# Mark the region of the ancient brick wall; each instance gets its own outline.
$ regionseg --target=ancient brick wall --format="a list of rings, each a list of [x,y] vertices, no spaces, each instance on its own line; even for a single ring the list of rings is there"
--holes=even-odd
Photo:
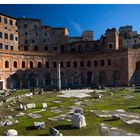
[[[18,39],[19,41],[18,34],[18,30],[16,24],[16,20],[14,18],[2,15],[0,15],[0,33],[1,31],[0,35],[1,33],[0,42],[1,43],[0,48],[2,50],[18,50]],[[5,46],[6,45],[8,46]]]

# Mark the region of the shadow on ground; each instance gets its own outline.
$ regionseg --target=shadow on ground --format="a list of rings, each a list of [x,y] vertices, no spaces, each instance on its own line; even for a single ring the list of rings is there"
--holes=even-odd
[[[50,136],[47,134],[39,134],[41,135],[37,135],[40,136]]]
[[[53,127],[59,130],[67,130],[76,129],[78,128],[71,126],[73,125],[61,125]]]
[[[140,109],[140,106],[136,106],[138,107],[131,107],[127,109]]]
[[[116,121],[120,119],[113,120],[115,119],[106,119],[102,121],[105,121],[103,122],[112,121]]]
[[[35,127],[33,126],[30,126],[26,127],[26,130],[31,131],[31,130],[35,130]]]

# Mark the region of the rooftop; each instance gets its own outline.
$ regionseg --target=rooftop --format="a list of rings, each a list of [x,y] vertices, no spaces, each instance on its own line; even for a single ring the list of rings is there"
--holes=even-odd
[[[7,14],[0,13],[1,16],[3,16],[17,20],[15,19],[17,18],[15,18],[11,16],[5,15]]]
[[[38,21],[42,21],[39,19],[27,18],[16,18],[16,20],[25,20]]]

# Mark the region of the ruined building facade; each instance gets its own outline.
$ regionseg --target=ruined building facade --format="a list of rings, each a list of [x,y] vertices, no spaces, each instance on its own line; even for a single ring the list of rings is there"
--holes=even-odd
[[[123,46],[121,41],[124,41],[121,35],[117,32],[115,28],[109,29],[106,30],[105,34],[101,36],[100,40],[93,40],[93,31],[86,31],[82,33],[81,37],[69,37],[68,30],[67,28],[59,28],[48,26],[43,26],[40,19],[36,19],[18,18],[16,19],[12,17],[0,14],[0,89],[13,88],[29,88],[36,87],[47,88],[52,88],[52,89],[57,87],[57,66],[59,62],[61,65],[61,82],[62,88],[92,87],[99,85],[112,86],[118,85],[119,86],[125,86],[133,84],[140,84],[140,77],[139,73],[140,67],[139,60],[140,62],[140,47],[128,48]]]

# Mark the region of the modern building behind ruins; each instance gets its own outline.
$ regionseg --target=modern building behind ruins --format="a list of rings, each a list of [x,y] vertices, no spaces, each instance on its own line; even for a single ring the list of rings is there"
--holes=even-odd
[[[130,26],[126,25],[128,26],[123,26],[119,28],[119,32],[120,42],[121,44],[120,45],[124,48],[129,48],[134,46],[140,43],[140,34],[137,33],[137,31],[133,31],[133,27],[131,26]]]
[[[100,40],[94,40],[94,36],[92,31],[84,31],[80,37],[70,37],[68,29],[64,27],[59,28],[57,27],[46,26],[42,25],[41,20],[37,19],[21,18],[14,18],[0,13],[0,82],[0,89],[13,88],[30,88],[34,87],[49,88],[57,88],[57,66],[59,62],[61,65],[61,82],[62,88],[92,87],[99,85],[112,86],[116,85],[121,86],[125,86],[133,84],[140,84],[140,77],[139,73],[140,69],[140,52],[139,43],[140,37],[137,32],[133,31],[131,26],[120,27],[119,32],[114,28],[106,30],[105,34],[101,36]]]

